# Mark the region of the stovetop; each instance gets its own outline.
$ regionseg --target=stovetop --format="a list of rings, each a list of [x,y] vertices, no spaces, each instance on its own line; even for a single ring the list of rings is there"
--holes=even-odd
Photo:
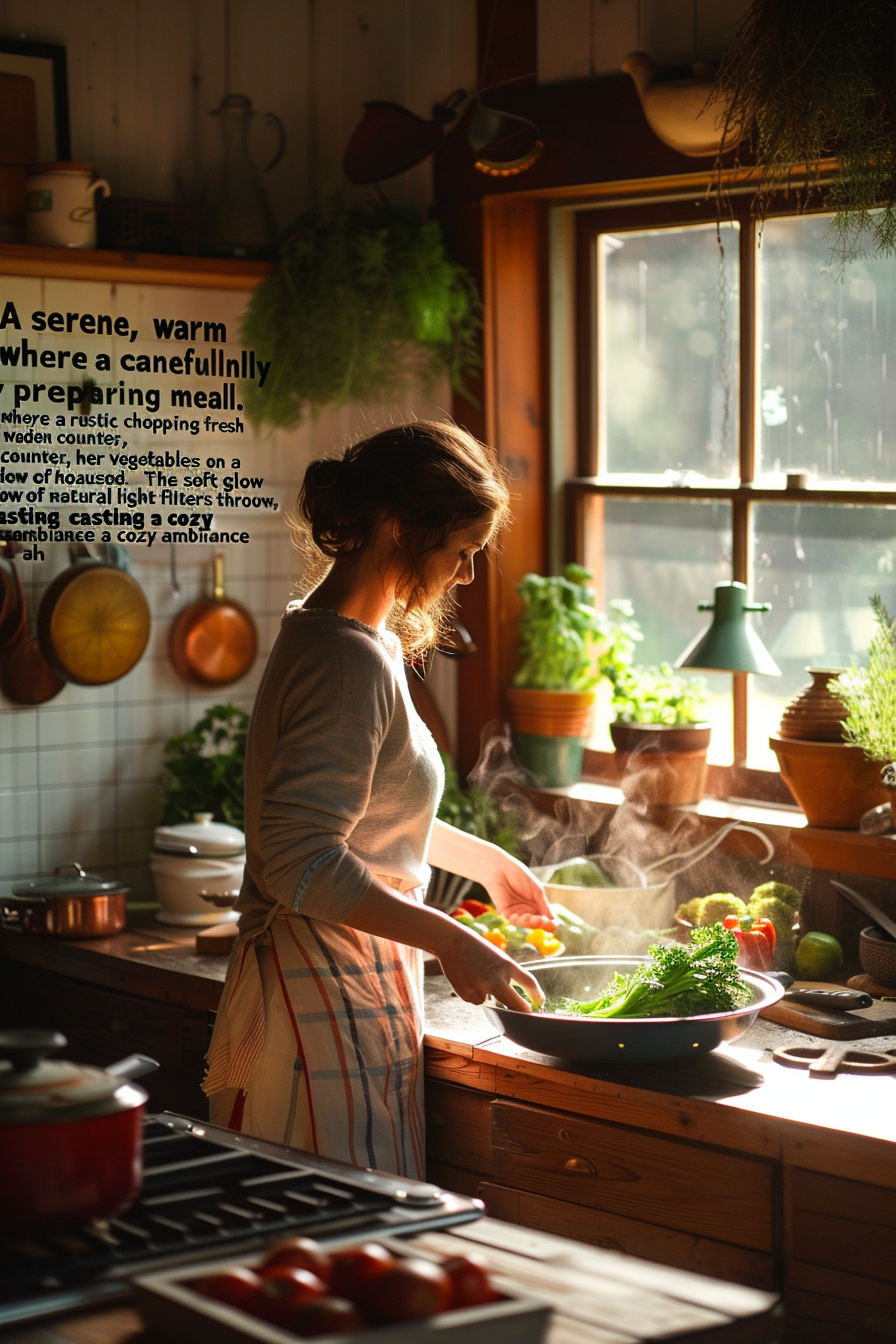
[[[166,1111],[144,1121],[144,1185],[139,1199],[116,1217],[63,1233],[0,1237],[0,1327],[127,1295],[130,1277],[173,1264],[249,1252],[277,1236],[301,1232],[329,1245],[362,1234],[398,1235],[468,1221],[482,1215],[481,1203],[430,1185],[359,1168],[267,1142]]]

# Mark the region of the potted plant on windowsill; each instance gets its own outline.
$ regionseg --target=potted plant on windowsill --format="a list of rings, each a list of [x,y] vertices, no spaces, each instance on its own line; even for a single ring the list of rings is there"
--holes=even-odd
[[[560,576],[526,575],[517,589],[525,604],[519,627],[521,664],[507,693],[514,744],[519,760],[545,787],[573,784],[580,778],[585,739],[589,736],[597,686],[605,677],[614,685],[631,662],[636,642],[643,637],[627,600],[612,601],[608,613],[597,611],[591,586],[592,573],[581,565],[569,564]]]
[[[869,645],[866,667],[855,666],[843,674],[830,686],[843,702],[846,712],[843,727],[843,737],[847,743],[862,750],[867,760],[878,765],[881,786],[890,793],[891,812],[896,794],[896,624],[878,593],[870,599],[877,627]]]
[[[655,805],[686,805],[699,802],[704,793],[707,770],[706,756],[711,734],[710,724],[705,720],[706,682],[704,678],[687,677],[676,673],[667,662],[657,667],[636,666],[625,669],[617,681],[612,703],[617,718],[610,724],[610,732],[618,757],[623,795],[630,800]]]

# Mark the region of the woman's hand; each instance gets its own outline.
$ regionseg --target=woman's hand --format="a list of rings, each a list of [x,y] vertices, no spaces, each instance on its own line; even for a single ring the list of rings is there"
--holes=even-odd
[[[531,1007],[513,987],[512,982],[521,985],[539,1007],[544,1001],[544,993],[535,978],[524,968],[478,934],[451,920],[445,930],[445,936],[434,950],[439,959],[444,973],[459,997],[468,1002],[481,1004],[490,994],[506,1007],[519,1011],[532,1012]]]
[[[553,931],[556,927],[556,920],[552,912],[542,885],[525,865],[502,851],[497,851],[492,863],[482,879],[484,885],[498,912],[512,924],[532,929],[541,928]]]

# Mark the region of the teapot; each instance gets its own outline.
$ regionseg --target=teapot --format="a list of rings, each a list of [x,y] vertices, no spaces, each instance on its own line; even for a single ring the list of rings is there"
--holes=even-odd
[[[240,94],[227,94],[209,115],[217,118],[221,136],[219,156],[207,175],[201,198],[203,214],[200,250],[207,255],[244,258],[264,259],[274,253],[276,230],[266,191],[251,156],[249,145],[249,131],[254,112],[250,98]],[[263,170],[268,172],[282,159],[285,147],[285,131],[282,121],[272,112],[264,116],[265,125],[277,127],[278,143],[274,156]]]

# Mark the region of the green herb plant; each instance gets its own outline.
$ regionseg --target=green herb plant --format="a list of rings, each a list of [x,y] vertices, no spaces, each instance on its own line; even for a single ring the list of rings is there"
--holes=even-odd
[[[896,625],[878,593],[870,599],[875,616],[876,628],[867,652],[867,666],[855,666],[830,683],[832,689],[843,702],[848,711],[843,726],[843,736],[846,741],[861,748],[869,759],[890,763],[896,762]]]
[[[519,624],[521,664],[512,682],[513,687],[529,689],[586,691],[594,689],[604,677],[615,685],[632,660],[635,644],[643,637],[628,600],[613,600],[607,614],[595,608],[591,571],[579,565],[569,563],[560,576],[526,575],[516,589],[525,606]]]
[[[244,764],[249,715],[233,704],[216,705],[202,716],[188,733],[170,738],[164,746],[162,777],[163,801],[162,824],[174,824],[191,821],[196,812],[211,812],[215,820],[244,828]]]
[[[324,207],[305,212],[285,234],[272,273],[254,290],[241,329],[242,343],[271,365],[263,387],[252,381],[241,386],[242,399],[252,421],[289,429],[323,406],[357,400],[379,403],[401,393],[414,377],[430,388],[437,376],[447,373],[454,389],[466,395],[463,376],[480,368],[480,301],[471,275],[448,257],[439,225],[391,204],[351,205],[339,196]]]
[[[896,100],[892,97],[896,76],[896,5],[884,0],[753,0],[722,59],[711,101],[727,105],[724,121],[725,142],[742,126],[753,134],[745,143],[754,149],[758,184],[754,210],[763,219],[774,192],[795,191],[801,205],[820,190],[824,160],[836,159],[825,202],[836,212],[831,231],[833,253],[842,265],[861,253],[865,238],[886,255],[896,250]],[[721,158],[719,162],[719,197],[723,196]]]
[[[670,664],[662,663],[658,667],[632,666],[624,669],[616,681],[612,703],[617,722],[644,725],[688,726],[705,721],[707,697],[707,684],[705,678],[683,676],[675,673]]]
[[[601,1019],[663,1017],[682,1017],[732,1011],[750,1002],[752,991],[741,978],[737,964],[738,944],[734,934],[718,923],[708,928],[691,929],[690,944],[654,944],[649,949],[649,959],[627,975],[616,972],[603,994],[589,1002],[566,998],[548,998],[543,1011]]]

